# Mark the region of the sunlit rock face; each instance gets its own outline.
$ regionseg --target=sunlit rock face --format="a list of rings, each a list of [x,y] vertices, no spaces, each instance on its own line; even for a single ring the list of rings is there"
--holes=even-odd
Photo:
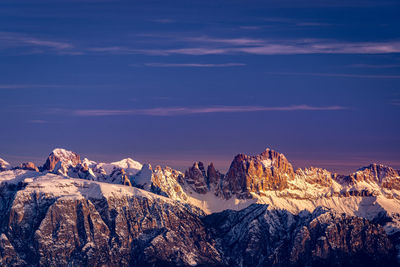
[[[217,171],[212,163],[208,166],[197,161],[183,173],[171,168],[139,163],[129,158],[114,163],[99,163],[86,159],[81,162],[78,154],[68,151],[54,151],[47,161],[49,166],[55,165],[52,171],[26,163],[14,168],[4,163],[5,171],[0,172],[0,266],[194,266],[398,266],[396,255],[400,247],[400,214],[399,171],[382,165],[372,164],[349,175],[339,175],[320,168],[310,167],[293,171],[293,167],[282,154],[269,149],[256,156],[236,155],[226,175]]]
[[[153,193],[168,197],[172,199],[181,201],[186,202],[188,198],[181,185],[184,183],[183,178],[183,173],[168,167],[162,167],[158,165],[153,169],[150,164],[144,164],[142,168],[133,178],[133,186],[146,190]]]
[[[0,158],[0,171],[3,171],[11,169],[11,168],[10,164],[6,161]]]
[[[314,184],[318,185],[322,187],[328,187],[332,186],[334,176],[336,175],[334,174],[325,169],[320,168],[310,167],[311,168],[300,169],[296,170],[296,175],[301,178],[305,181],[310,184]]]
[[[50,154],[45,163],[43,166],[43,170],[53,171],[56,166],[60,161],[64,168],[66,168],[77,165],[82,162],[81,161],[80,156],[74,152],[70,151],[64,149],[56,148]]]
[[[349,177],[349,179],[352,183],[361,182],[377,183],[377,184],[382,186],[383,188],[400,190],[400,172],[390,167],[378,164],[371,164],[370,166],[364,167],[360,169]]]
[[[65,177],[49,173],[41,174],[34,171],[15,170],[0,173],[0,223],[0,266],[7,266],[261,266],[345,266],[396,266],[394,245],[380,225],[358,217],[343,214],[319,207],[312,212],[304,211],[294,214],[285,210],[270,209],[268,205],[255,204],[239,211],[228,210],[206,216],[202,211],[190,205],[140,189],[133,187]]]
[[[263,191],[274,190],[281,190],[288,187],[287,181],[294,178],[294,171],[292,165],[287,160],[284,155],[270,149],[266,149],[264,152],[256,156],[249,156],[242,154],[237,155],[234,159],[223,181],[221,194],[226,198],[230,198],[233,194],[241,198],[249,198],[251,197],[250,193],[262,194]]]
[[[16,168],[16,169],[29,170],[39,172],[39,170],[33,162],[26,162],[21,164],[17,167]]]

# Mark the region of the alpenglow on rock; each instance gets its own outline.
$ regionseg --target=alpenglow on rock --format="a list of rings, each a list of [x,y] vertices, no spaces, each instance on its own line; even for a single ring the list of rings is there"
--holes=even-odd
[[[262,194],[263,191],[276,190],[281,190],[288,187],[288,183],[287,181],[294,178],[294,173],[292,165],[287,160],[284,155],[269,149],[267,149],[258,156],[249,156],[242,154],[237,155],[234,159],[223,181],[222,188],[222,195],[226,198],[230,198],[233,194],[240,198],[250,198],[252,193]]]
[[[81,163],[81,161],[80,157],[77,153],[63,149],[59,148],[55,148],[50,154],[45,163],[43,166],[43,170],[53,171],[57,164],[57,163],[61,162],[61,165],[66,168],[70,167],[70,166],[74,167],[80,163]]]
[[[6,161],[0,158],[0,171],[3,171],[11,169],[11,168],[10,164]]]
[[[227,210],[223,212],[207,215],[195,207],[133,187],[69,178],[49,173],[45,174],[24,170],[14,170],[0,173],[0,223],[0,266],[7,266],[274,266],[388,266],[396,266],[396,256],[395,245],[381,226],[362,218],[337,213],[324,208],[317,208],[313,212],[303,211],[297,214],[282,210],[270,209],[268,205],[254,204],[240,211]]]
[[[100,266],[295,266],[400,266],[395,254],[400,254],[400,172],[388,166],[374,164],[364,167],[349,175],[340,175],[321,168],[311,167],[295,170],[284,155],[269,149],[259,155],[251,156],[240,154],[235,157],[227,173],[222,175],[211,162],[209,166],[197,161],[183,173],[168,167],[143,165],[131,159],[110,163],[99,163],[86,159],[80,162],[80,156],[70,151],[55,153],[49,162],[57,162],[51,171],[41,168],[37,171],[34,165],[29,163],[0,172],[0,266],[85,266],[89,265]]]

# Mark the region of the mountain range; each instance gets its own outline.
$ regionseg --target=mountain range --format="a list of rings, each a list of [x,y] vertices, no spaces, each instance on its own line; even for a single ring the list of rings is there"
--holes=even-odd
[[[0,266],[244,266],[376,266],[384,264],[388,266],[400,266],[400,171],[390,167],[374,163],[359,169],[348,175],[341,175],[316,167],[295,170],[283,154],[267,149],[258,155],[252,156],[241,154],[235,156],[227,172],[223,173],[217,170],[211,162],[208,166],[201,162],[196,162],[184,172],[165,167],[142,164],[130,158],[111,163],[97,163],[68,150],[57,148],[52,151],[41,167],[29,162],[13,166],[0,158]]]

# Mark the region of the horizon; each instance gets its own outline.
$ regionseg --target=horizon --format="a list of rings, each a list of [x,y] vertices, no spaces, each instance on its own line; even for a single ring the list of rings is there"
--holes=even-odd
[[[96,155],[94,158],[85,156],[86,154],[60,147],[55,147],[45,158],[35,158],[31,161],[27,160],[23,161],[10,161],[1,157],[0,158],[8,162],[12,167],[16,167],[22,163],[33,162],[38,167],[43,166],[51,152],[57,149],[61,149],[73,152],[79,155],[82,161],[86,158],[97,163],[110,163],[120,161],[128,158],[143,164],[149,164],[154,167],[158,165],[175,169],[184,173],[187,170],[196,162],[202,162],[207,166],[212,163],[213,163],[216,169],[223,173],[227,172],[233,160],[237,155],[246,153],[237,153],[231,157],[231,160],[206,160],[204,155],[202,156],[204,160],[193,160],[187,159],[179,161],[174,160],[168,161],[160,158],[156,160],[140,160],[136,157],[127,155],[126,157],[108,161],[96,160]],[[337,166],[338,162],[321,161],[321,164],[328,167],[324,167],[314,164],[308,165],[303,161],[293,162],[282,152],[268,147],[258,153],[246,155],[251,156],[257,156],[267,149],[272,150],[284,155],[295,171],[298,169],[303,169],[312,167],[325,169],[333,173],[341,175],[349,175],[359,170],[372,164],[382,165],[388,167],[398,170],[398,169],[389,163],[376,162],[372,162],[357,166],[344,164],[343,166],[345,170],[350,169],[350,172],[340,172],[330,169],[329,166]],[[354,167],[353,170],[349,168]],[[27,158],[26,156],[21,158]]]
[[[54,147],[62,147],[99,162],[111,162],[129,157],[142,163],[165,165],[184,171],[196,161],[213,162],[218,169],[225,172],[236,154],[257,155],[268,147],[283,154],[295,168],[318,167],[342,174],[349,174],[371,163],[380,163],[400,170],[400,15],[400,2],[391,0],[379,1],[294,1],[290,0],[242,1],[174,1],[73,0],[48,1],[6,0],[0,3],[0,110],[0,157],[14,165],[29,161],[41,166]]]

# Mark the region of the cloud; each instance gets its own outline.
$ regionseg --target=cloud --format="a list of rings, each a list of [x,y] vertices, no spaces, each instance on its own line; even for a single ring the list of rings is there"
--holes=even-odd
[[[258,30],[263,28],[262,26],[250,25],[242,25],[244,26],[239,26],[240,29],[247,30]]]
[[[71,44],[72,43],[45,39],[29,36],[25,34],[10,32],[0,32],[0,49],[24,47],[43,49],[47,51],[52,50],[50,51],[66,54],[79,54],[83,52],[73,50],[76,48]],[[43,52],[42,50],[32,50],[32,53],[38,53]]]
[[[258,106],[229,106],[207,107],[194,108],[188,107],[168,107],[144,109],[130,109],[126,110],[104,109],[74,110],[73,114],[77,116],[109,116],[132,115],[164,116],[171,116],[195,114],[224,113],[238,113],[251,112],[274,111],[335,111],[348,109],[347,107],[339,106],[320,106],[298,105],[291,106],[272,107]]]
[[[215,64],[207,63],[209,64],[199,63],[146,63],[143,65],[150,67],[198,67],[202,68],[229,67],[241,66],[245,66],[247,64],[241,63],[229,63]]]
[[[400,41],[364,42],[350,42],[322,39],[301,39],[281,40],[246,38],[215,38],[206,36],[194,37],[185,37],[157,36],[151,35],[146,38],[156,38],[160,44],[163,38],[173,43],[175,47],[171,48],[155,47],[157,48],[133,48],[117,46],[90,48],[88,50],[94,52],[124,54],[137,54],[166,56],[175,55],[191,55],[195,56],[208,55],[242,54],[263,55],[288,55],[311,54],[381,54],[400,53]]]
[[[28,49],[27,53],[55,53],[59,55],[79,55],[91,53],[100,54],[138,54],[154,56],[187,55],[197,56],[208,55],[223,55],[240,54],[263,55],[288,55],[311,54],[383,54],[400,53],[400,41],[364,42],[350,42],[325,39],[267,39],[243,37],[227,38],[220,38],[207,36],[187,37],[177,36],[165,34],[150,34],[140,35],[144,39],[134,43],[136,45],[127,45],[114,44],[107,46],[97,47],[90,44],[80,47],[75,46],[70,42],[61,42],[57,40],[52,40],[39,38],[17,33],[0,32],[0,49],[15,48],[23,48]]]
[[[198,43],[198,42],[207,43],[218,43],[232,45],[236,46],[249,45],[261,45],[265,43],[265,41],[261,39],[245,38],[215,38],[204,36],[199,36],[201,37],[196,37],[184,38],[182,39],[188,41]]]
[[[264,21],[272,23],[277,23],[291,25],[302,27],[322,26],[331,26],[332,24],[320,22],[312,21],[305,21],[291,18],[281,17],[270,17],[268,18],[264,18]]]
[[[377,69],[390,68],[400,68],[400,64],[380,64],[352,64],[354,65],[350,65],[350,67],[359,68]]]
[[[359,74],[355,74],[335,73],[316,73],[296,72],[266,72],[266,74],[273,75],[297,76],[307,76],[328,77],[333,77],[354,78],[360,78],[379,79],[400,79],[400,75],[379,75]]]
[[[276,55],[305,54],[377,54],[396,53],[400,53],[400,42],[341,42],[319,39],[305,39],[303,40],[293,40],[278,42],[274,41],[270,42],[265,42],[261,45],[249,45],[245,47],[234,48],[233,51],[251,54],[264,55]]]

